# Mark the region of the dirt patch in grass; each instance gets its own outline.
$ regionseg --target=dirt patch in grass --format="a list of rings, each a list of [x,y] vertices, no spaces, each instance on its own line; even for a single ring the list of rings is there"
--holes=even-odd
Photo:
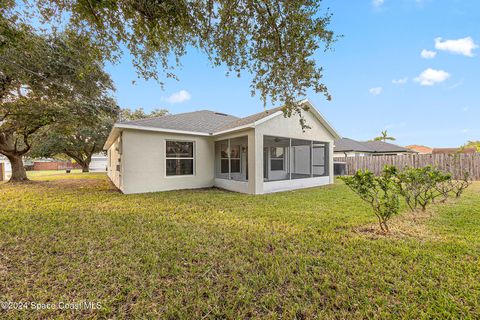
[[[390,220],[388,224],[390,231],[387,235],[379,229],[381,228],[376,223],[372,223],[365,225],[353,228],[353,232],[367,237],[371,239],[388,238],[396,239],[407,238],[414,238],[420,240],[432,239],[436,236],[428,229],[427,223],[435,213],[430,210],[424,212],[422,211],[406,212],[399,215]]]

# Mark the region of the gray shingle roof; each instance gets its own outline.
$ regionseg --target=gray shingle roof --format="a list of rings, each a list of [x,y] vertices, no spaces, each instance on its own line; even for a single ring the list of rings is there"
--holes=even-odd
[[[271,109],[255,114],[242,118],[240,118],[220,128],[220,129],[216,131],[219,132],[250,124],[262,119],[275,113],[278,111],[282,110],[282,107],[279,107]]]
[[[334,150],[334,152],[347,152],[351,151],[364,152],[374,152],[374,150],[368,146],[359,141],[347,138],[343,138],[341,139],[335,140],[334,145],[335,145]]]
[[[187,131],[205,133],[212,133],[217,131],[221,128],[239,119],[238,117],[217,112],[205,110],[171,115],[166,115],[161,117],[142,119],[137,120],[120,122],[119,124],[131,125],[156,128],[165,129]]]
[[[355,152],[378,153],[399,153],[403,152],[407,153],[412,153],[412,151],[403,147],[394,144],[388,143],[381,141],[372,141],[362,142],[347,138],[343,138],[335,141],[334,152]]]
[[[412,151],[406,148],[396,145],[397,144],[388,143],[381,141],[368,141],[366,142],[362,142],[366,145],[371,148],[376,152],[380,153],[385,152],[404,152],[413,153]]]
[[[212,134],[218,132],[236,128],[245,125],[251,124],[257,121],[273,114],[278,111],[282,110],[282,106],[242,118],[240,118],[222,113],[205,110],[171,115],[167,115],[159,117],[120,122],[118,124],[131,125],[155,128],[196,132]]]

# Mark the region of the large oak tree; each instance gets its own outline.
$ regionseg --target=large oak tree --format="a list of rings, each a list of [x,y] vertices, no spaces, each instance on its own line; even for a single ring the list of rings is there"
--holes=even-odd
[[[81,119],[92,119],[101,110],[110,108],[110,94],[113,88],[109,75],[104,72],[101,57],[96,47],[91,43],[89,38],[67,30],[61,33],[40,34],[13,15],[6,14],[5,7],[0,6],[0,153],[8,158],[12,166],[12,174],[11,181],[22,181],[27,179],[22,157],[29,152],[36,140],[40,131],[55,123],[74,123]]]

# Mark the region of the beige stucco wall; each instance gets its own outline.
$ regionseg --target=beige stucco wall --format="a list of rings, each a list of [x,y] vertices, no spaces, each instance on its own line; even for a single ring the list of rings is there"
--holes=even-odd
[[[214,183],[214,143],[212,138],[208,137],[156,132],[137,130],[127,130],[123,130],[123,136],[122,140],[123,146],[122,162],[123,168],[123,187],[122,191],[127,194],[172,190],[211,187]],[[194,141],[194,176],[166,176],[165,167],[165,140],[173,140]]]
[[[121,152],[121,137],[120,135],[110,147],[107,152],[107,174],[116,187],[122,190],[122,168],[120,150]],[[117,165],[121,166],[120,167],[120,171],[117,170]]]

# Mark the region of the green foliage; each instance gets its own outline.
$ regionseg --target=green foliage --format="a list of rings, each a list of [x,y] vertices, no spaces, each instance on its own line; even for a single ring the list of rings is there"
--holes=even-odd
[[[382,132],[381,130],[381,136],[376,137],[375,136],[374,141],[381,141],[386,142],[386,140],[390,140],[392,141],[397,140],[394,137],[388,136],[387,130],[383,130]]]
[[[396,168],[393,166],[385,166],[382,175],[376,176],[371,172],[367,170],[363,171],[359,170],[356,174],[350,177],[341,177],[347,186],[360,196],[360,198],[370,204],[378,220],[381,230],[385,232],[389,232],[387,221],[392,217],[398,213],[400,208],[398,186],[395,179],[397,172]]]
[[[318,51],[329,50],[336,39],[333,32],[328,28],[332,15],[323,9],[321,1],[311,0],[243,0],[239,1],[223,0],[203,1],[168,0],[156,1],[134,0],[122,1],[44,0],[35,2],[43,18],[52,23],[69,16],[69,26],[92,36],[105,56],[116,62],[123,46],[127,47],[133,57],[133,63],[141,77],[159,79],[159,69],[164,77],[176,78],[175,71],[189,47],[197,48],[208,57],[213,66],[226,68],[237,76],[246,71],[252,75],[251,89],[252,95],[258,92],[265,103],[279,101],[285,104],[285,114],[302,113],[302,106],[297,102],[311,89],[330,98],[327,88],[322,81],[322,67],[318,65]]]
[[[460,179],[451,179],[447,181],[447,184],[450,190],[456,198],[458,198],[462,195],[466,188],[468,188],[472,183],[472,181],[469,173],[465,172]]]
[[[143,108],[138,108],[133,110],[128,108],[124,108],[126,109],[121,109],[120,114],[120,120],[122,121],[135,120],[156,117],[160,117],[169,114],[169,110],[165,109],[156,108],[149,113],[146,113]]]
[[[465,148],[474,148],[478,151],[476,152],[480,152],[480,141],[469,141],[462,147]]]
[[[11,163],[21,163],[12,167],[12,180],[26,180],[26,175],[21,162],[21,157],[26,154],[39,139],[41,130],[54,125],[66,127],[70,125],[75,126],[79,123],[87,125],[95,125],[99,114],[112,112],[113,101],[111,95],[114,88],[110,76],[103,71],[103,60],[97,49],[87,36],[77,34],[69,29],[59,33],[54,32],[50,34],[38,33],[13,14],[6,15],[2,3],[0,22],[0,152],[9,158]]]
[[[113,111],[108,114],[97,115],[93,122],[87,123],[80,121],[76,124],[70,123],[64,123],[52,126],[41,135],[41,139],[32,149],[29,154],[32,157],[54,157],[59,155],[63,155],[73,159],[82,166],[83,172],[88,172],[92,155],[103,151],[103,146],[116,120],[116,112]],[[111,110],[115,110],[114,105]]]
[[[424,212],[428,205],[434,202],[435,199],[440,196],[447,197],[450,191],[448,184],[451,180],[451,175],[440,170],[432,166],[426,166],[421,168],[406,168],[397,175],[400,193],[404,196],[407,204],[411,210],[415,210],[419,205]]]
[[[102,308],[98,310],[77,309],[10,310],[0,314],[2,319],[315,319],[480,319],[480,284],[478,280],[480,272],[480,182],[475,182],[458,201],[434,208],[436,213],[427,220],[418,220],[416,232],[394,233],[386,239],[369,233],[355,232],[375,220],[370,207],[343,184],[257,196],[228,192],[217,189],[190,190],[124,195],[115,190],[104,174],[63,173],[43,172],[32,185],[0,184],[0,242],[1,246],[0,289],[2,297],[15,301],[58,302],[100,301]],[[403,217],[393,222],[396,228]]]

